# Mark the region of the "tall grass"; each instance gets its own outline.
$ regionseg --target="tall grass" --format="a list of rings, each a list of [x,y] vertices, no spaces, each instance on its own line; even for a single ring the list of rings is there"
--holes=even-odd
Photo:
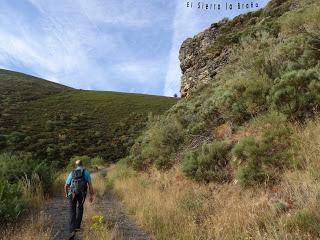
[[[3,153],[5,154],[0,154],[0,223],[14,222],[26,208],[33,208],[42,206],[45,200],[45,194],[50,194],[54,176],[52,168],[45,163],[34,159],[31,155],[27,154],[12,155]]]
[[[0,230],[0,233],[3,238],[0,239],[13,240],[33,240],[37,239],[46,240],[53,240],[51,232],[51,228],[52,224],[50,218],[44,214],[41,213],[36,215],[32,215],[25,219],[24,223],[20,222],[18,222],[14,225],[10,227],[7,227],[2,233]]]
[[[96,239],[103,240],[118,240],[122,239],[117,230],[116,226],[113,226],[112,223],[108,223],[105,218],[104,213],[100,212],[96,206],[96,204],[102,204],[98,201],[106,194],[107,188],[106,181],[106,177],[103,170],[92,174],[93,182],[96,198],[94,203],[89,203],[89,201],[86,201],[85,206],[85,217],[83,227],[84,225],[84,230],[82,235],[84,240],[98,240]],[[99,167],[101,168],[101,164]]]
[[[40,179],[39,175],[35,173],[33,173],[30,179],[26,176],[19,180],[19,185],[22,193],[22,197],[30,208],[38,208],[42,206],[45,202],[45,198],[43,186],[42,182]]]
[[[310,122],[305,126],[297,126],[294,133],[296,137],[299,151],[297,156],[304,167],[295,169],[287,170],[283,173],[281,181],[270,187],[256,187],[244,189],[238,183],[219,184],[211,183],[207,185],[199,184],[187,179],[183,176],[179,164],[165,173],[151,168],[148,172],[140,173],[134,172],[122,162],[110,168],[108,177],[113,184],[110,184],[121,197],[128,208],[134,215],[137,221],[156,239],[316,239],[320,237],[320,216],[319,207],[320,181],[315,166],[319,166],[320,137],[320,121],[318,119]]]

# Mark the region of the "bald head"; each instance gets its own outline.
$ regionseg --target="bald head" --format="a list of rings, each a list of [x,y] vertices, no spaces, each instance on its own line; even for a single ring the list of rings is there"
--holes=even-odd
[[[76,160],[75,163],[76,167],[82,167],[83,165],[83,161],[81,160]]]

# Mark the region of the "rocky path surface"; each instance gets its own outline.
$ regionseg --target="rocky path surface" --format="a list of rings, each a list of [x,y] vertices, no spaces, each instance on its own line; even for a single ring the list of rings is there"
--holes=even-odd
[[[108,191],[104,196],[96,199],[94,205],[95,211],[102,215],[106,220],[106,225],[108,229],[112,229],[113,235],[112,239],[117,240],[146,240],[151,239],[143,231],[138,225],[136,225],[132,219],[125,210],[122,204],[112,191]],[[52,238],[55,240],[64,240],[69,238],[68,225],[68,204],[66,199],[62,196],[60,197],[56,197],[50,200],[45,208],[44,207],[43,213],[48,216],[51,220],[52,224]],[[98,174],[105,175],[107,170],[103,169],[94,174]],[[74,238],[76,240],[82,240],[81,233]],[[84,213],[84,224],[86,221],[86,210]]]
[[[120,203],[118,199],[112,192],[108,192],[104,198],[98,200],[96,210],[103,216],[105,216],[108,227],[113,229],[115,239],[128,240],[146,240],[150,239],[142,230],[142,229],[133,222],[132,219],[125,210],[121,203]]]
[[[62,196],[60,197],[56,197],[50,200],[43,211],[45,215],[47,215],[50,219],[52,223],[52,238],[55,240],[61,240],[68,239],[69,235],[68,226],[68,204],[66,199]]]

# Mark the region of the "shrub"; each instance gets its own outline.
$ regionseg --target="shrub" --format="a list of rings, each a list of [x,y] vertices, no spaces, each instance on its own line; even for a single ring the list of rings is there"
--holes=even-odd
[[[275,85],[272,87],[269,100],[274,108],[279,111],[293,117],[298,118],[304,118],[310,115],[311,113],[319,108],[320,100],[320,75],[319,71],[312,69],[307,70],[298,70],[289,72],[283,75],[281,78],[277,79]]]
[[[228,151],[229,153],[229,148],[225,143],[221,142],[217,142],[210,144],[205,144],[196,150],[188,154],[185,158],[183,164],[183,171],[185,175],[197,181],[203,181],[210,182],[208,181],[224,182],[228,180],[229,173],[227,167],[229,162]]]
[[[10,184],[4,180],[0,181],[0,223],[17,220],[16,219],[24,208],[24,202],[22,198],[21,197],[21,193],[19,188],[17,184]]]
[[[104,160],[100,157],[98,156],[91,159],[91,165],[94,166],[102,166],[104,164]]]
[[[137,169],[142,169],[148,166],[153,163],[159,169],[167,169],[171,167],[173,163],[172,155],[184,141],[184,131],[181,123],[176,119],[172,117],[168,116],[169,117],[162,117],[156,118],[152,120],[152,124],[149,128],[136,142],[131,149],[131,156],[128,161]]]
[[[42,182],[43,186],[45,192],[50,192],[54,177],[53,171],[50,166],[48,166],[46,162],[42,162],[38,160],[33,159],[32,155],[26,154],[13,155],[7,154],[0,154],[0,179],[3,179],[9,181],[9,183],[15,183],[19,180],[23,178],[31,179],[33,174],[37,174]]]
[[[286,228],[287,227],[289,231],[296,231],[297,229],[303,232],[305,232],[318,237],[320,236],[320,220],[319,216],[310,210],[302,209],[304,210],[300,210],[290,218],[286,224]]]
[[[128,166],[128,157],[123,159],[119,160],[115,166],[114,164],[114,169],[108,174],[107,183],[107,187],[111,189],[113,187],[115,180],[119,180],[127,178],[133,175],[134,175],[134,170]]]
[[[237,176],[241,185],[246,186],[250,186],[263,183],[268,184],[272,184],[280,177],[279,175],[282,170],[290,166],[291,148],[291,143],[290,138],[291,132],[290,128],[283,125],[273,126],[272,125],[268,128],[264,129],[262,134],[257,138],[251,136],[242,138],[236,146],[234,147],[232,152],[236,159],[235,163],[240,166]]]
[[[43,183],[40,178],[38,174],[34,173],[31,177],[28,178],[27,176],[19,180],[18,185],[19,183],[19,188],[22,194],[23,199],[29,207],[35,208],[40,207],[42,206],[45,200],[44,195]]]

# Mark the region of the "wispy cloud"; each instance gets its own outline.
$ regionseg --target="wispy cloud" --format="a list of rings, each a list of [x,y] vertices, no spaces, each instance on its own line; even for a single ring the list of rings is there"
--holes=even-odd
[[[14,6],[9,0],[0,4],[0,64],[6,68],[22,71],[56,81],[78,88],[122,91],[126,91],[134,89],[138,92],[148,92],[154,94],[161,94],[163,83],[164,68],[157,64],[164,64],[160,58],[166,54],[163,47],[153,48],[154,42],[158,42],[164,39],[155,39],[156,32],[153,26],[167,30],[170,20],[169,13],[164,13],[161,8],[162,3],[154,4],[148,1],[144,4],[140,1],[126,0],[121,2],[112,0],[108,1],[94,0],[90,1],[82,0],[78,1],[64,0],[55,1],[33,0],[23,2],[23,6]],[[13,25],[12,16],[17,16]]]
[[[153,26],[167,20],[167,14],[165,14],[163,10],[170,5],[173,5],[169,3],[163,3],[166,1],[153,1],[121,0],[123,1],[113,0],[103,1],[79,1],[80,7],[81,5],[83,11],[92,22],[102,23],[122,25],[126,27],[140,27]],[[163,7],[164,9],[160,9]]]
[[[0,2],[0,67],[24,72],[62,83],[77,88],[102,90],[125,91],[171,95],[179,91],[180,81],[180,72],[178,56],[180,45],[185,38],[193,35],[209,25],[218,17],[206,16],[190,11],[184,6],[186,0],[167,1],[159,0],[64,0],[23,0],[19,1],[4,0]]]
[[[228,10],[222,9],[218,11],[210,10],[202,10],[197,8],[198,1],[180,0],[176,0],[176,8],[174,20],[172,24],[174,29],[171,42],[172,42],[171,48],[169,56],[170,56],[166,75],[164,91],[164,95],[168,96],[172,96],[174,93],[178,93],[180,89],[180,80],[181,74],[179,58],[179,50],[182,43],[185,39],[191,37],[209,27],[213,23],[218,21],[225,17],[231,18],[245,12],[249,10],[241,10],[233,9],[232,11]],[[204,3],[221,4],[221,6],[225,6],[226,0],[212,0],[210,1],[203,1]],[[269,0],[256,0],[262,8]],[[187,2],[192,2],[195,6],[192,8],[187,8]]]

